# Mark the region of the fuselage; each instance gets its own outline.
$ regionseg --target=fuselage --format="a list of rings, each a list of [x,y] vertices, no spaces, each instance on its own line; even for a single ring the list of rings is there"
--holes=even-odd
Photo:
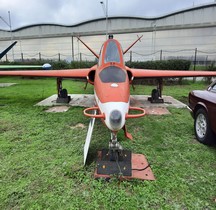
[[[121,129],[125,125],[126,115],[129,111],[130,93],[129,81],[123,58],[123,52],[120,44],[117,40],[113,39],[108,39],[103,45],[100,52],[98,64],[95,74],[94,83],[94,92],[97,105],[101,113],[105,115],[104,121],[107,127],[112,131],[117,131]]]

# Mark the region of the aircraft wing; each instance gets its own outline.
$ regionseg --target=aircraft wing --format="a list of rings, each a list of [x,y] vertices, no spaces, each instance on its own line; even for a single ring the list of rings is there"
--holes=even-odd
[[[78,69],[57,70],[31,70],[13,71],[0,71],[0,76],[14,76],[39,77],[53,77],[70,78],[87,78],[88,75],[91,70],[94,70],[93,66],[92,68]]]
[[[179,70],[161,70],[143,69],[139,69],[127,68],[128,71],[131,72],[134,79],[139,78],[167,78],[184,77],[216,77],[216,71],[197,71]]]
[[[1,70],[12,69],[10,70],[15,69],[32,69],[30,68],[39,69],[44,69],[43,66],[39,65],[0,65],[0,68]]]

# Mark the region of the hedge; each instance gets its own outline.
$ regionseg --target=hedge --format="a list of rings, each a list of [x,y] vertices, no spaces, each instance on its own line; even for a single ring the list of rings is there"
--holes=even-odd
[[[185,70],[183,71],[189,70],[191,63],[191,61],[185,60],[164,60],[160,61],[156,61],[136,62],[126,62],[126,65],[132,68],[145,69],[165,70]],[[138,80],[134,81],[134,84],[144,84],[153,85],[157,84],[157,80],[155,79],[147,79],[143,80],[142,78],[142,80]],[[165,84],[169,85],[170,84],[182,84],[182,78],[166,78],[168,79],[163,79],[165,83]]]
[[[191,63],[190,61],[186,60],[163,60],[161,61],[150,61],[142,62],[138,61],[134,62],[126,62],[126,66],[133,68],[145,69],[149,69],[172,70],[189,70]],[[98,62],[96,61],[81,61],[83,62],[77,61],[73,61],[70,63],[66,61],[58,61],[42,60],[40,61],[36,60],[32,60],[34,61],[18,62],[1,62],[2,64],[19,65],[31,64],[32,65],[42,65],[45,63],[49,63],[52,65],[52,69],[66,69],[85,68],[89,68],[96,64]],[[156,84],[156,80],[144,79],[140,80],[135,81],[135,84]],[[179,79],[164,79],[165,83],[168,84],[178,83],[181,84],[182,78],[177,78]]]

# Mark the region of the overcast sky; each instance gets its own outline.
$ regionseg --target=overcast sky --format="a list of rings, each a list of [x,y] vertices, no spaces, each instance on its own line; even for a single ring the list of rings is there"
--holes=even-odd
[[[101,4],[100,3],[101,0],[0,0],[0,29],[4,29],[8,30],[9,28],[4,21],[9,22],[9,18],[8,11],[10,11],[12,29],[14,29],[28,25],[32,24],[45,23],[54,23],[59,24],[70,25],[82,22],[88,20],[93,19],[100,18],[104,17],[104,12]],[[130,16],[153,17],[162,15],[195,6],[210,3],[212,3],[216,0],[152,0],[148,1],[144,0],[108,0],[108,16]],[[103,1],[106,3],[106,0]],[[4,20],[3,22],[2,17]]]

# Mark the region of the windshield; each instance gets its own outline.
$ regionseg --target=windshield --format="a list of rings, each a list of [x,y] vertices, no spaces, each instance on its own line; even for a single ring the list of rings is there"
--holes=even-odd
[[[113,66],[109,66],[111,67],[108,67],[101,71],[99,75],[102,82],[107,83],[120,83],[125,82],[126,78],[126,73],[120,68]]]
[[[216,92],[216,83],[212,86],[211,91]]]
[[[120,60],[120,57],[118,48],[115,41],[109,41],[106,48],[105,59],[105,63],[110,62],[118,62],[119,64]]]

